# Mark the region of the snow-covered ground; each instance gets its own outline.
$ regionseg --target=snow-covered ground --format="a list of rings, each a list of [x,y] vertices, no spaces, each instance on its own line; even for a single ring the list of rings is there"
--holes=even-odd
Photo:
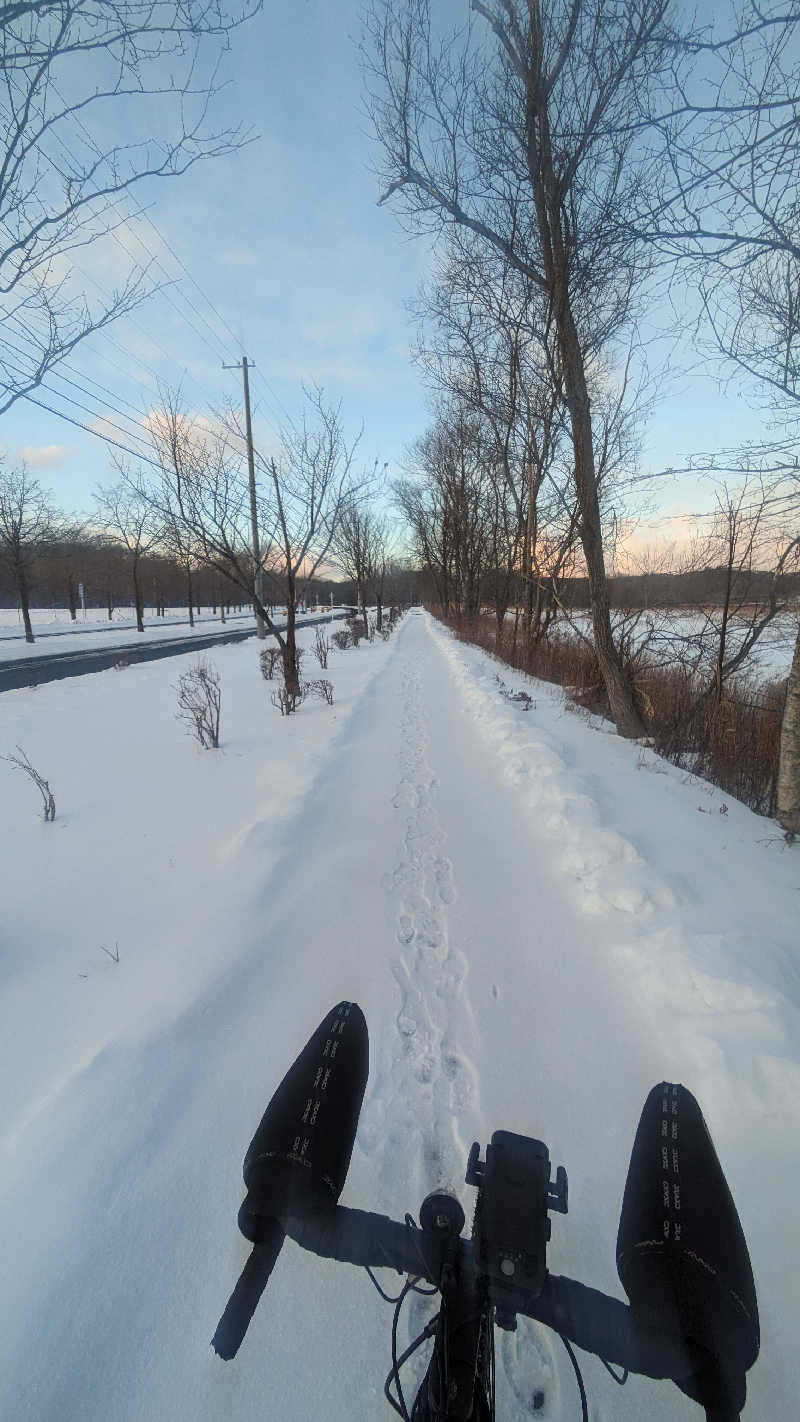
[[[242,629],[253,621],[251,611],[229,614],[224,622],[208,608],[195,617],[195,625],[192,629],[185,609],[167,609],[164,618],[156,617],[154,609],[145,609],[145,632],[141,634],[137,632],[135,614],[131,617],[129,609],[117,611],[111,621],[93,611],[84,621],[80,614],[76,622],[72,623],[66,610],[31,612],[35,643],[26,643],[22,623],[14,609],[0,609],[0,661],[79,651],[86,648],[99,649],[105,646],[134,645],[138,642],[207,637],[209,633],[223,632],[229,628]],[[313,613],[298,613],[300,617],[313,616],[324,622],[330,615],[330,608]],[[279,625],[285,622],[285,610],[275,610],[275,621]]]
[[[195,658],[147,663],[0,697],[0,753],[20,743],[54,786],[59,818],[45,826],[25,777],[0,762],[3,993],[0,999],[0,1211],[4,1260],[0,1328],[0,1416],[19,1422],[246,1422],[384,1418],[391,1314],[362,1273],[318,1260],[286,1244],[237,1360],[223,1364],[208,1343],[248,1250],[236,1227],[244,1149],[279,1078],[330,1006],[343,997],[360,1001],[371,1029],[371,1075],[343,1202],[401,1216],[437,1185],[453,1186],[470,1209],[463,1173],[468,1146],[500,1127],[542,1137],[570,1175],[570,1214],[554,1219],[550,1266],[622,1298],[613,1263],[617,1220],[634,1131],[647,1090],[660,1079],[683,1080],[700,1098],[750,1243],[761,1309],[762,1355],[750,1375],[747,1418],[786,1419],[796,1410],[800,1300],[794,1262],[800,1222],[796,1177],[800,1154],[800,863],[769,822],[567,708],[557,688],[523,680],[413,611],[390,640],[331,657],[336,706],[313,702],[285,721],[271,708],[252,642],[213,651],[223,686],[222,751],[201,752],[173,718],[177,677]],[[516,1335],[498,1334],[498,1417],[522,1422],[536,1386],[546,1389],[545,1422],[580,1416],[572,1372],[557,1339],[522,1323]],[[700,1411],[670,1385],[632,1378],[621,1391],[593,1358],[584,1359],[593,1419],[690,1422]],[[526,685],[535,702],[529,711],[503,697],[498,672],[509,690]]]
[[[700,613],[672,612],[664,609],[644,610],[632,633],[635,646],[647,641],[649,658],[660,665],[693,664],[709,666],[713,662],[718,644],[712,627],[720,622],[717,610],[709,618]],[[798,629],[798,615],[786,613],[775,618],[764,630],[742,668],[742,673],[761,683],[785,678],[790,670]],[[555,635],[567,637],[583,634],[591,637],[591,621],[588,614],[578,613],[568,622],[562,617],[553,629]],[[738,637],[743,636],[742,625],[733,620],[728,628],[728,648],[731,653],[736,650]],[[612,621],[617,639],[624,624],[618,611],[613,610]],[[514,611],[506,614],[506,621],[514,621]]]

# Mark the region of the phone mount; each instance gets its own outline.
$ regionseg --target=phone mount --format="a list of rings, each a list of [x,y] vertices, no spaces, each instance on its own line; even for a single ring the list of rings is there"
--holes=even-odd
[[[498,1326],[512,1330],[516,1328],[515,1297],[536,1298],[542,1292],[547,1274],[546,1251],[551,1235],[550,1209],[566,1215],[568,1208],[568,1179],[563,1165],[557,1168],[555,1183],[551,1182],[551,1168],[548,1148],[543,1141],[503,1131],[496,1131],[486,1151],[486,1162],[481,1162],[478,1142],[473,1144],[468,1159],[466,1182],[479,1190],[472,1230],[479,1265],[488,1279]]]

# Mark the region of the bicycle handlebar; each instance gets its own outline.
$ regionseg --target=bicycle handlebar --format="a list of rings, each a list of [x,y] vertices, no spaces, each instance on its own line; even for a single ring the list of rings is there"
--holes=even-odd
[[[542,1292],[536,1297],[518,1295],[514,1302],[514,1311],[553,1328],[581,1348],[633,1372],[653,1378],[678,1381],[693,1375],[698,1366],[700,1352],[681,1338],[666,1335],[659,1329],[647,1329],[634,1321],[629,1305],[569,1278],[548,1274]],[[445,1242],[409,1225],[401,1224],[384,1215],[338,1206],[297,1217],[285,1217],[280,1221],[286,1236],[302,1247],[322,1257],[358,1266],[390,1267],[438,1286]],[[460,1266],[474,1276],[477,1272],[474,1244],[463,1238],[458,1241]]]
[[[243,1173],[247,1194],[239,1212],[239,1228],[255,1247],[215,1334],[214,1347],[222,1358],[234,1357],[286,1235],[318,1255],[356,1265],[387,1266],[423,1278],[438,1288],[454,1268],[469,1291],[474,1286],[492,1309],[499,1326],[513,1326],[514,1313],[537,1319],[586,1350],[639,1374],[672,1380],[718,1422],[738,1417],[746,1398],[746,1374],[759,1352],[758,1309],[750,1260],[738,1215],[696,1098],[681,1084],[660,1083],[649,1092],[637,1130],[625,1187],[617,1239],[617,1271],[630,1305],[547,1271],[548,1210],[567,1210],[567,1178],[562,1167],[551,1184],[548,1148],[542,1141],[495,1131],[482,1163],[477,1142],[470,1155],[466,1179],[477,1188],[480,1222],[471,1239],[460,1238],[464,1213],[453,1199],[461,1220],[446,1232],[420,1215],[421,1229],[376,1214],[337,1206],[350,1163],[368,1071],[367,1023],[358,1005],[344,1000],[323,1019],[275,1091],[245,1155]]]

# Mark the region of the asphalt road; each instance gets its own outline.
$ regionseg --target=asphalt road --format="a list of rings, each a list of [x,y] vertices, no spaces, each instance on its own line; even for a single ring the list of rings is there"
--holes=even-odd
[[[241,641],[257,634],[253,625],[246,628],[152,641],[128,642],[100,648],[89,648],[0,661],[0,692],[35,686],[51,681],[106,670],[121,662],[127,664],[159,659],[203,650],[211,646]],[[297,628],[314,623],[328,623],[318,618],[297,619]],[[333,613],[333,621],[345,618],[346,612]]]

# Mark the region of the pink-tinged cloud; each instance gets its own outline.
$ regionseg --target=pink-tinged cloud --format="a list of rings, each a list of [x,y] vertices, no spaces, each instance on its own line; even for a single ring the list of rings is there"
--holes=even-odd
[[[24,446],[17,451],[17,459],[29,467],[43,469],[54,467],[73,456],[74,450],[66,445],[53,444],[39,446]]]

